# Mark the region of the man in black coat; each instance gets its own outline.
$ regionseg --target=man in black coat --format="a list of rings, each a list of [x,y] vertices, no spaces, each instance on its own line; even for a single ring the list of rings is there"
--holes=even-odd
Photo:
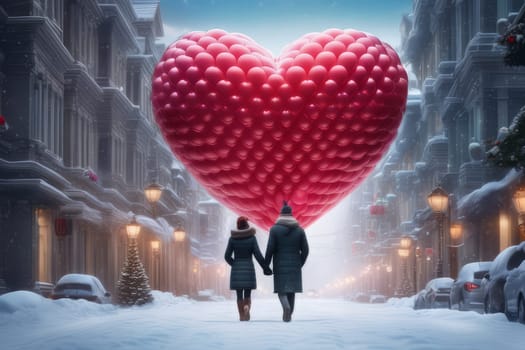
[[[302,275],[301,270],[307,258],[309,251],[308,243],[304,231],[292,214],[292,209],[285,201],[275,224],[271,227],[266,252],[265,261],[268,266],[273,258],[274,292],[278,293],[279,299],[283,308],[283,321],[287,322],[291,321],[291,316],[293,312],[296,292],[302,292]]]

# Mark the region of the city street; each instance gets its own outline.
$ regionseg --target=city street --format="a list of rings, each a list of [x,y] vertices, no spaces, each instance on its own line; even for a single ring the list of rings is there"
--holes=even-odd
[[[339,299],[320,299],[298,298],[292,323],[283,323],[277,298],[261,299],[254,295],[251,322],[238,322],[235,300],[198,302],[182,298],[174,298],[171,294],[155,292],[155,303],[143,307],[121,308],[110,305],[99,305],[82,301],[43,299],[33,294],[0,296],[0,337],[3,349],[17,350],[22,349],[177,349],[399,349],[521,349],[525,340],[525,325],[508,322],[503,314],[483,315],[472,312],[462,312],[443,309],[425,310],[414,310],[410,307],[411,299],[391,299],[387,304],[361,304]]]

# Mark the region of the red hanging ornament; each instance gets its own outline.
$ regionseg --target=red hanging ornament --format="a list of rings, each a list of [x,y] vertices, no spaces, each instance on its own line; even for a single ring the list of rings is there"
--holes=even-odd
[[[372,205],[369,207],[370,213],[370,215],[378,215],[378,216],[386,214],[385,213],[385,206],[381,205]]]
[[[507,43],[512,44],[516,43],[516,37],[515,35],[511,35],[507,37]]]
[[[68,219],[59,217],[55,219],[55,232],[56,236],[61,237],[62,237],[66,236],[70,234],[70,223]]]

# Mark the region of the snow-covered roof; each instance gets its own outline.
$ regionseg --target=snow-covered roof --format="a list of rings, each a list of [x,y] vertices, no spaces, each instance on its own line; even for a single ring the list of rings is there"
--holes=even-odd
[[[102,216],[99,210],[94,209],[82,202],[76,201],[71,202],[60,207],[60,214],[66,216],[70,216],[77,217],[80,219],[88,221],[94,224],[100,224],[102,221]]]
[[[500,208],[510,202],[510,188],[518,181],[521,176],[522,172],[511,169],[503,179],[499,181],[489,182],[485,184],[480,188],[475,190],[461,198],[458,203],[458,208],[461,216],[473,218],[478,218],[492,212],[497,208]]]
[[[157,9],[159,5],[160,1],[158,0],[134,0],[132,1],[137,17],[140,19],[152,19],[155,17]]]
[[[138,223],[154,233],[162,238],[166,239],[171,238],[173,231],[173,227],[170,226],[165,219],[161,218],[155,220],[147,216],[140,215],[136,215],[135,218]]]
[[[219,203],[218,201],[212,198],[209,198],[211,199],[199,201],[198,204],[201,205],[218,205]]]
[[[153,23],[153,28],[155,32],[155,36],[159,37],[164,35],[164,30],[162,25],[162,21],[159,7],[160,3],[160,0],[132,0],[132,4],[136,15],[139,21],[147,21]]]
[[[94,279],[96,279],[96,277],[91,275],[86,274],[72,273],[73,274],[68,274],[61,277],[57,283],[57,284],[68,283],[79,283],[91,285],[94,283]]]

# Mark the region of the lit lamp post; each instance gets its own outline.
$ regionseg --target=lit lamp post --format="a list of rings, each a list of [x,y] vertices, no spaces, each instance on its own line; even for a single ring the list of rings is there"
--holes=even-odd
[[[525,223],[523,219],[525,214],[525,188],[522,187],[517,190],[513,196],[513,202],[516,209],[517,210],[520,217],[519,229],[520,241],[525,241]]]
[[[161,185],[154,183],[153,183],[149,185],[144,189],[145,196],[148,202],[152,204],[153,214],[154,218],[156,215],[156,203],[159,201],[162,194],[163,187]]]
[[[160,249],[160,241],[156,240],[150,242],[152,250],[152,251],[154,254],[158,254]]]
[[[130,244],[134,243],[135,245],[137,241],[135,241],[139,234],[141,229],[141,227],[138,223],[134,217],[131,222],[126,225],[126,230],[128,237],[129,238],[131,242]]]
[[[436,277],[443,277],[443,248],[444,244],[443,229],[443,224],[444,218],[449,206],[449,197],[447,193],[439,186],[431,192],[427,197],[428,203],[431,209],[438,217],[438,226],[439,224],[438,233],[438,258],[436,272]]]
[[[153,299],[148,278],[139,257],[138,248],[136,240],[140,232],[141,227],[135,219],[134,217],[130,223],[126,225],[126,231],[129,239],[128,242],[128,249],[124,266],[121,272],[121,275],[117,285],[118,291],[119,304],[126,306],[141,305],[152,301]]]
[[[182,242],[185,240],[186,234],[186,233],[183,227],[181,226],[177,226],[173,233],[175,241],[178,242]]]
[[[408,259],[410,255],[411,238],[407,236],[403,236],[400,241],[400,247],[398,250],[398,254],[402,261],[402,274],[403,272],[400,288],[398,294],[405,296],[409,296],[412,291],[412,287],[409,279],[408,272]]]

